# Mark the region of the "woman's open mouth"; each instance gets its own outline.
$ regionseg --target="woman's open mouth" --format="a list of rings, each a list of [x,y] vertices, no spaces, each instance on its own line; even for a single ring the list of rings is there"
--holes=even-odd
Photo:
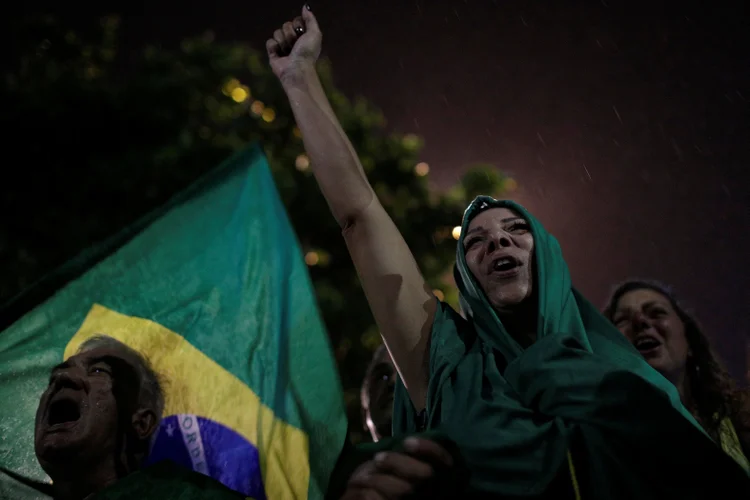
[[[511,256],[502,256],[493,260],[491,265],[490,274],[495,277],[504,278],[512,277],[518,274],[521,263],[518,260]]]
[[[633,343],[635,347],[644,357],[650,355],[654,354],[656,351],[662,344],[658,339],[650,335],[646,335],[637,338],[634,343]]]

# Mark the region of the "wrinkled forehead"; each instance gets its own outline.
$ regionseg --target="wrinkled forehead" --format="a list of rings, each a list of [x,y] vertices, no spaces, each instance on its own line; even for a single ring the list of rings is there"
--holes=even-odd
[[[670,301],[662,293],[646,288],[642,288],[640,289],[632,290],[622,295],[618,301],[616,309],[618,311],[633,310],[640,310],[650,305],[657,304],[663,305],[671,307]]]
[[[130,378],[137,378],[137,361],[131,354],[124,350],[111,346],[98,346],[83,350],[70,357],[62,363],[53,368],[53,372],[59,370],[69,368],[73,366],[82,366],[87,367],[97,363],[105,363],[111,367],[114,375],[124,376]]]
[[[102,358],[116,358],[131,365],[133,361],[125,350],[110,346],[97,346],[95,347],[85,348],[68,358],[68,361],[83,363]]]

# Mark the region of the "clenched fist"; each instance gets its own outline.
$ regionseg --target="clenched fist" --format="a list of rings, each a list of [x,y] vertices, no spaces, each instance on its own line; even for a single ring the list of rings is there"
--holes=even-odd
[[[450,488],[442,488],[440,471],[445,471],[454,466],[453,458],[445,448],[436,442],[427,439],[409,438],[405,442],[405,452],[386,452],[378,454],[375,459],[364,463],[352,474],[345,492],[340,500],[398,500],[408,498],[424,498],[429,499],[454,498],[449,492]]]
[[[286,22],[282,27],[274,32],[273,37],[267,40],[266,47],[272,70],[283,84],[291,83],[301,78],[304,72],[313,69],[321,51],[322,34],[315,17],[307,3],[302,10],[302,15],[290,22]]]

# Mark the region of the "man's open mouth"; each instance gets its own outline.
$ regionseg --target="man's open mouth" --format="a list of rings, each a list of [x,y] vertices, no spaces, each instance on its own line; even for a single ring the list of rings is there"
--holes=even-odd
[[[81,414],[79,402],[69,397],[64,397],[53,401],[50,405],[47,418],[47,423],[49,427],[62,427],[72,425],[80,419]]]

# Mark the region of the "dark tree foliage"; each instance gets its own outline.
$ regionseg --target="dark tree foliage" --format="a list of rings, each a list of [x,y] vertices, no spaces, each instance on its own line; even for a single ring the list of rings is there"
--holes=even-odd
[[[306,255],[319,302],[338,361],[355,439],[362,437],[358,406],[358,387],[372,351],[380,340],[339,230],[314,182],[299,134],[284,95],[261,52],[244,45],[215,42],[211,34],[184,41],[178,51],[149,46],[134,58],[118,53],[118,18],[109,16],[90,29],[72,31],[50,17],[18,27],[16,54],[2,81],[2,114],[4,141],[3,181],[0,190],[0,303],[7,300],[91,244],[108,237],[156,207],[241,148],[259,140],[267,153],[278,187]],[[457,298],[447,277],[454,258],[455,244],[452,234],[468,201],[478,193],[497,195],[515,183],[484,164],[468,171],[461,183],[444,194],[429,190],[425,165],[418,166],[421,141],[416,135],[387,134],[384,116],[365,99],[350,100],[334,87],[329,64],[322,60],[319,71],[334,108],[360,156],[376,192],[406,238],[428,282],[451,303]]]

